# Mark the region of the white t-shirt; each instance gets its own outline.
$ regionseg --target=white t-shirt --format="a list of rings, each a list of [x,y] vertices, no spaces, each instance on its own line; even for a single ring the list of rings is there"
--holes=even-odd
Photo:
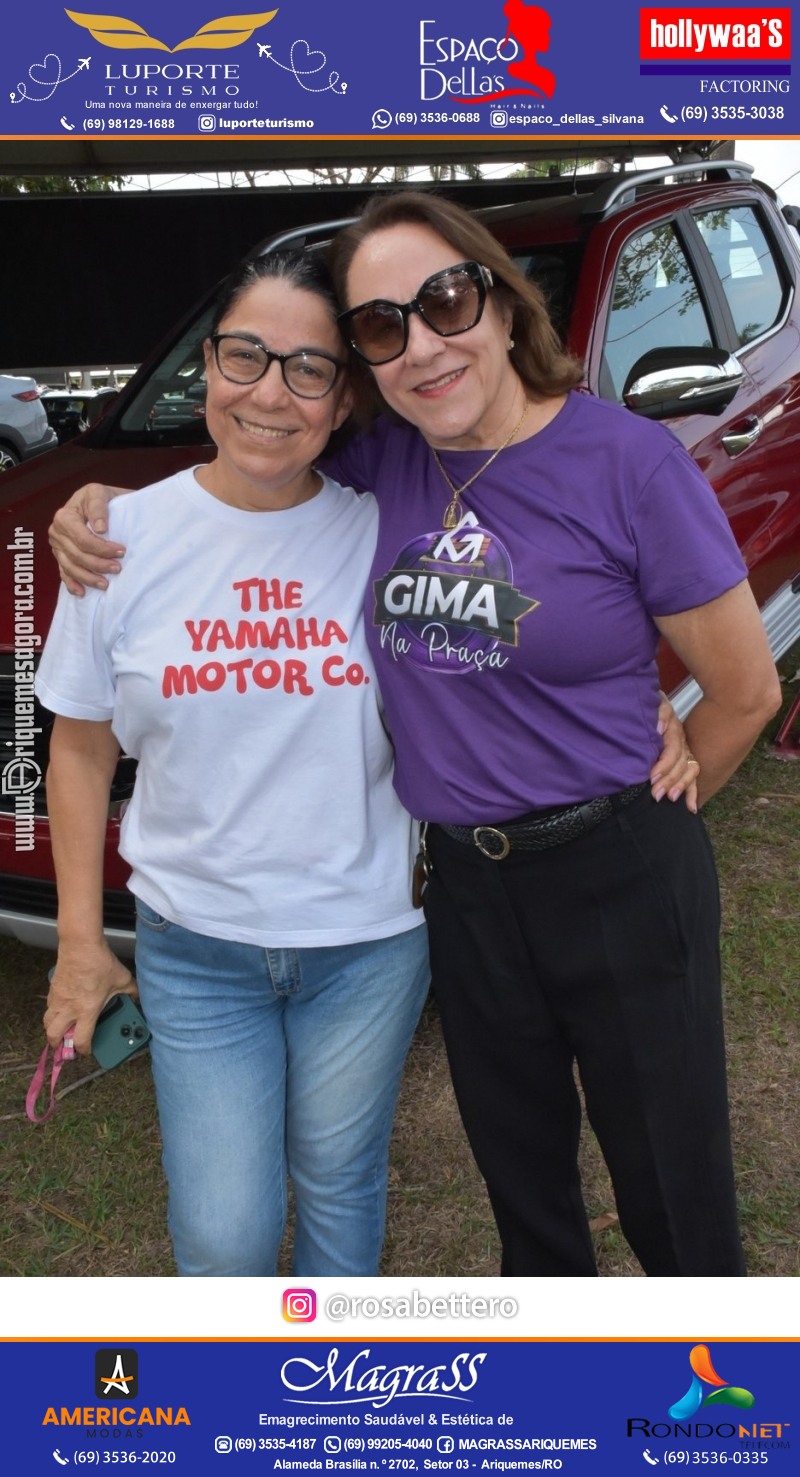
[[[105,593],[90,591],[79,601],[62,589],[35,686],[44,706],[70,718],[111,722],[123,751],[139,760],[135,789],[122,825],[120,851],[132,869],[130,890],[168,919],[202,934],[271,947],[314,947],[370,940],[406,931],[421,922],[411,903],[410,871],[417,837],[392,788],[392,755],[364,633],[363,596],[377,537],[375,500],[326,479],[318,495],[294,508],[256,513],[228,506],[204,490],[189,469],[111,504],[110,534],[128,547],[122,570]]]

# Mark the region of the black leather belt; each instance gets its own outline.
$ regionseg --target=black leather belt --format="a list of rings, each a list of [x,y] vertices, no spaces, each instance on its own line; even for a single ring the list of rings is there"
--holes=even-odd
[[[611,795],[602,796],[580,805],[567,806],[539,819],[522,820],[498,826],[484,825],[473,827],[440,824],[440,829],[457,841],[474,845],[488,858],[499,861],[505,858],[512,849],[540,851],[576,839],[590,831],[620,808],[630,803],[649,788],[648,780]]]

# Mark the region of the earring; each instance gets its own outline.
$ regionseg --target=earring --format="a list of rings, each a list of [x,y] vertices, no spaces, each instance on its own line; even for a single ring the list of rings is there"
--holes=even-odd
[[[507,350],[510,351],[515,347],[515,341],[511,338],[509,338],[507,344]]]

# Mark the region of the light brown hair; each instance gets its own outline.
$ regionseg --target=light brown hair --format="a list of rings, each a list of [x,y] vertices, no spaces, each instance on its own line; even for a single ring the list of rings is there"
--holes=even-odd
[[[511,338],[515,341],[509,358],[527,389],[537,396],[559,395],[581,383],[583,375],[581,363],[563,350],[539,288],[524,277],[506,251],[482,223],[460,206],[437,195],[414,191],[404,191],[388,195],[373,195],[356,222],[340,232],[332,244],[330,262],[337,294],[344,306],[355,306],[348,297],[347,282],[350,266],[360,245],[373,234],[401,224],[416,224],[428,227],[453,246],[456,260],[473,260],[491,269],[496,297],[512,311]]]

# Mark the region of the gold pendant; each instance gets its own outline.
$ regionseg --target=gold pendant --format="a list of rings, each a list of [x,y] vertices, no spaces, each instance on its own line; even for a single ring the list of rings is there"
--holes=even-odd
[[[461,511],[459,495],[457,494],[447,507],[443,519],[443,528],[448,531],[454,530],[458,527],[461,520]]]

